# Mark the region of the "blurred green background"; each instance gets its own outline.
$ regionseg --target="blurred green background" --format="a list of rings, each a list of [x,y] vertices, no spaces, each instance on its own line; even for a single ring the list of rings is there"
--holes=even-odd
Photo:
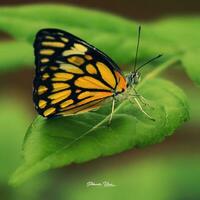
[[[165,76],[173,80],[185,90],[190,97],[191,111],[191,120],[178,129],[174,135],[168,138],[164,142],[142,149],[135,149],[110,157],[102,158],[79,165],[73,165],[61,169],[57,169],[36,177],[25,183],[21,186],[14,188],[8,185],[8,179],[19,164],[21,159],[21,145],[27,128],[36,114],[32,102],[32,81],[34,74],[34,70],[26,68],[16,71],[0,74],[0,88],[1,94],[0,103],[1,107],[0,126],[0,199],[5,200],[19,200],[23,199],[38,200],[46,198],[54,200],[114,199],[161,200],[196,200],[200,199],[200,134],[200,109],[199,102],[200,96],[199,91],[181,70],[177,69],[173,69],[168,71]],[[135,20],[149,21],[166,16],[188,14],[186,15],[199,14],[200,10],[200,2],[195,0],[187,1],[159,1],[155,0],[151,1],[139,0],[141,1],[117,0],[99,1],[95,0],[75,1],[70,1],[43,1],[44,2],[65,3],[108,11]],[[41,1],[3,0],[5,1],[0,1],[0,6],[9,5],[16,5]],[[99,183],[106,181],[116,185],[116,187],[86,187],[88,181]],[[0,35],[1,40],[13,40],[10,36],[1,32]]]

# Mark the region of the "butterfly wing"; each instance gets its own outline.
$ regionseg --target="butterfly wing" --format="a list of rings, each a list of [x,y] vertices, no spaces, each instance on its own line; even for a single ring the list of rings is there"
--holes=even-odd
[[[91,110],[100,106],[104,100],[112,96],[117,93],[123,92],[126,88],[126,81],[120,70],[112,60],[102,52],[79,38],[71,34],[61,30],[55,29],[43,29],[38,32],[34,43],[36,72],[35,73],[33,98],[37,112],[45,117],[52,117],[60,115],[70,115]]]

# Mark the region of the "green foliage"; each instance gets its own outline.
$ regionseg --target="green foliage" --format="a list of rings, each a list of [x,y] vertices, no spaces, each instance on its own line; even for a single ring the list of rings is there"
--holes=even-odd
[[[9,71],[8,70],[14,70],[24,66],[32,65],[33,61],[33,54],[31,45],[26,42],[23,42],[13,41],[11,42],[4,42],[0,43],[0,53],[1,57],[0,62],[0,73]]]
[[[136,41],[137,24],[129,20],[103,12],[69,6],[45,4],[47,5],[38,5],[10,7],[4,7],[0,8],[0,30],[1,30],[9,34],[14,38],[19,41],[27,42],[27,45],[18,43],[18,48],[22,50],[22,52],[18,51],[15,53],[16,57],[24,56],[26,63],[19,59],[17,62],[16,67],[21,67],[25,64],[32,66],[33,62],[32,53],[28,44],[32,44],[35,35],[38,30],[45,27],[53,27],[62,29],[73,33],[84,39],[104,51],[114,59],[119,64],[128,64],[133,63],[133,58]],[[184,58],[184,55],[189,52],[195,52],[199,47],[199,37],[197,28],[200,21],[199,17],[176,17],[157,21],[152,23],[144,24],[144,30],[142,33],[142,49],[140,52],[140,58],[143,59],[162,52],[165,56],[165,59],[174,56],[178,59]],[[6,65],[7,60],[0,61],[0,66],[6,66],[7,70],[12,69],[14,65]],[[10,52],[13,52],[12,45],[5,50],[6,57],[10,57]],[[187,70],[186,70],[192,79],[196,80],[195,75]],[[184,66],[188,69],[192,61]],[[197,64],[199,58],[197,56]],[[25,56],[23,52],[26,52]]]
[[[69,31],[91,43],[98,47],[107,53],[114,58],[117,62],[122,63],[132,60],[133,56],[133,51],[135,47],[135,40],[134,36],[136,35],[137,28],[136,24],[122,18],[101,12],[93,11],[70,6],[56,5],[33,5],[29,6],[9,7],[4,7],[0,8],[0,30],[1,30],[9,34],[17,40],[22,40],[28,42],[32,44],[35,35],[38,30],[45,27],[47,28],[49,27],[60,28]],[[132,39],[126,37],[130,34]],[[32,60],[30,60],[30,64],[32,64]],[[112,23],[112,27],[110,26]]]
[[[151,30],[153,34],[153,37],[155,37],[154,34],[156,34],[158,38],[163,38],[157,42],[159,43],[163,40],[167,43],[179,53],[183,53],[193,51],[196,49],[199,49],[199,44],[198,40],[199,36],[198,32],[200,28],[199,27],[198,25],[200,21],[200,17],[198,16],[184,16],[180,17],[173,17],[166,19],[160,20],[156,22],[151,23],[150,26]]]
[[[147,80],[140,86],[139,91],[140,93],[150,100],[154,109],[149,109],[149,111],[156,120],[155,122],[145,118],[144,114],[139,111],[137,107],[131,104],[127,101],[121,102],[116,109],[112,123],[110,127],[108,127],[108,122],[110,107],[103,107],[97,111],[75,116],[55,119],[51,120],[46,120],[41,117],[37,117],[29,129],[27,133],[24,145],[24,151],[25,163],[16,171],[11,181],[14,185],[24,181],[31,176],[41,172],[52,168],[59,167],[73,163],[80,163],[103,156],[112,155],[134,147],[141,147],[162,141],[166,136],[171,135],[176,128],[186,120],[188,119],[188,108],[185,96],[182,91],[173,84],[167,81],[160,79],[155,79],[153,80]]]
[[[73,163],[80,163],[94,159],[103,156],[108,156],[136,147],[141,147],[160,142],[167,136],[172,134],[184,121],[188,119],[189,111],[186,98],[182,91],[174,84],[168,81],[161,79],[154,79],[158,74],[175,62],[181,61],[192,80],[199,84],[198,54],[199,50],[198,37],[198,31],[191,31],[198,27],[199,21],[199,17],[175,17],[167,19],[145,24],[142,34],[142,41],[140,55],[140,59],[142,60],[162,52],[165,56],[162,63],[153,72],[149,73],[138,87],[139,93],[149,100],[151,107],[145,107],[145,110],[157,120],[154,122],[147,119],[138,109],[135,105],[130,104],[127,100],[118,103],[111,126],[107,126],[110,110],[110,104],[96,111],[80,115],[49,120],[43,118],[38,116],[34,121],[28,130],[25,139],[23,148],[24,162],[11,178],[11,183],[17,185],[34,175],[53,168],[59,167]],[[36,32],[42,28],[59,28],[71,32],[84,39],[105,52],[119,64],[128,64],[133,63],[133,59],[136,42],[137,24],[131,21],[107,13],[69,6],[59,5],[32,5],[28,6],[6,7],[0,7],[0,30],[10,35],[15,41],[4,42],[0,44],[0,52],[2,57],[0,60],[0,73],[26,66],[33,66],[33,52],[32,45]]]
[[[182,61],[187,73],[190,77],[195,83],[200,85],[200,61],[199,57],[200,53],[200,47],[199,50],[197,50],[186,53],[182,60]]]

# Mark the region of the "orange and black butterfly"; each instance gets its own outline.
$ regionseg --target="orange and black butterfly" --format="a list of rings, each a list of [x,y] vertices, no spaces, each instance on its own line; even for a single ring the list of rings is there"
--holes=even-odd
[[[101,51],[79,38],[65,31],[57,29],[43,29],[38,32],[34,43],[36,72],[35,73],[33,97],[36,109],[40,115],[48,118],[78,114],[92,110],[101,106],[103,102],[109,98],[115,99],[115,97],[121,93],[125,92],[127,88],[137,83],[140,75],[136,69],[125,78],[117,64]]]

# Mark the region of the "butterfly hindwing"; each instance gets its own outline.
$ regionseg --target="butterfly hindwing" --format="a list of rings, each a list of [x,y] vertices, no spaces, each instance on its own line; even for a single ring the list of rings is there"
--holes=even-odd
[[[36,73],[34,81],[34,86],[33,99],[38,113],[46,117],[50,117],[60,115],[66,115],[78,113],[90,110],[99,106],[106,98],[113,96],[114,92],[117,88],[122,91],[122,86],[119,87],[119,84],[125,84],[125,80],[116,64],[112,60],[99,50],[73,35],[64,31],[56,29],[44,29],[39,31],[36,37],[34,45],[35,51],[35,55]]]

